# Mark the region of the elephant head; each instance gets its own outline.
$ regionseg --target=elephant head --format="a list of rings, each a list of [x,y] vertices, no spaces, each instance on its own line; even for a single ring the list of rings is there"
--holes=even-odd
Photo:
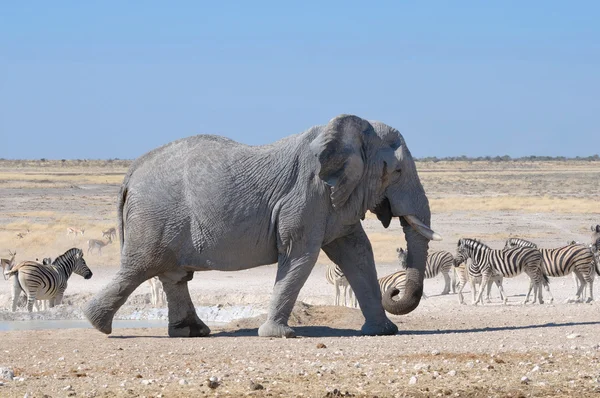
[[[407,265],[405,294],[399,299],[395,300],[399,293],[397,289],[391,288],[383,294],[382,302],[385,310],[393,314],[407,314],[417,307],[422,296],[423,284],[429,240],[441,240],[440,236],[430,229],[430,212],[429,203],[418,175],[415,163],[402,135],[396,129],[379,122],[369,122],[358,117],[349,115],[341,115],[331,120],[323,132],[316,137],[310,146],[320,162],[319,177],[331,187],[331,204],[335,210],[351,216],[364,215],[367,210],[373,211],[386,229],[394,217],[399,217],[407,243]]]

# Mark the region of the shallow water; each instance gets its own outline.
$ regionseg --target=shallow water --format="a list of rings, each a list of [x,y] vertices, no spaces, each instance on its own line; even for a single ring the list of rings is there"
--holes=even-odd
[[[0,331],[34,330],[59,329],[69,329],[92,328],[92,325],[86,320],[23,320],[19,321],[4,321],[0,322]],[[169,324],[167,320],[151,319],[153,320],[113,320],[113,329],[120,328],[140,328],[165,327]]]

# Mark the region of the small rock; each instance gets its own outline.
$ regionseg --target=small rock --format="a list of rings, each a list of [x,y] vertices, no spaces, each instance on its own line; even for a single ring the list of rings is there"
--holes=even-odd
[[[189,384],[187,380],[183,379],[180,379],[179,382],[180,385],[185,385]]]
[[[75,394],[77,393],[73,391],[69,391],[71,392],[68,392],[67,396],[69,397],[77,395]]]
[[[149,379],[145,379],[141,381],[141,384],[145,385],[149,385],[153,383],[153,380]]]
[[[4,386],[4,383],[2,382],[0,382],[0,386]]]
[[[213,376],[209,378],[208,383],[208,387],[212,389],[214,389],[218,387],[219,386],[219,382],[217,377]]]
[[[316,347],[319,349],[323,349],[328,347],[326,345],[322,343],[318,343]]]
[[[12,369],[10,368],[2,367],[4,368],[0,368],[0,376],[4,379],[10,381],[12,381],[14,378],[14,373]]]
[[[432,352],[431,350],[431,355],[435,356],[440,355],[440,351],[438,350],[433,350]]]
[[[432,373],[432,377],[435,379],[436,379],[440,376],[439,372],[435,371]]]
[[[419,371],[427,371],[430,369],[430,365],[428,364],[419,363],[414,366],[414,370]]]
[[[449,376],[456,376],[457,373],[456,370],[450,370],[448,373]]]
[[[66,359],[64,357],[60,357],[59,356],[58,361],[63,361]]]
[[[520,381],[522,385],[523,384],[527,384],[531,381],[530,380],[527,376],[523,376]]]
[[[474,362],[470,361],[466,363],[466,366],[469,368],[473,368],[474,366]]]
[[[581,337],[581,335],[577,333],[572,333],[568,335],[567,334],[567,339],[574,339],[580,337]]]
[[[70,385],[67,386],[62,389],[65,391],[69,391],[73,390],[72,386]]]
[[[263,390],[264,389],[263,385],[259,384],[260,383],[256,383],[252,381],[251,380],[250,386],[250,390],[255,391],[259,390]]]
[[[74,349],[73,352],[73,353],[77,353],[80,351],[78,349]]]
[[[417,384],[418,379],[417,376],[413,375],[410,379],[409,381],[409,385],[412,385]]]
[[[540,367],[537,365],[535,365],[531,371],[532,372],[538,372],[540,371]]]

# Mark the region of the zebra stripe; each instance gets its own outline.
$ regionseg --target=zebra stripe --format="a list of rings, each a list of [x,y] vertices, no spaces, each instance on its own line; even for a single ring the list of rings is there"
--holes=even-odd
[[[41,264],[33,261],[26,261],[19,264],[10,271],[11,275],[16,274],[20,287],[27,295],[27,309],[31,313],[35,299],[44,300],[50,300],[50,307],[61,303],[64,292],[67,286],[68,279],[73,272],[87,279],[92,278],[92,273],[87,266],[83,257],[82,249],[72,248],[62,255],[57,257],[52,264],[48,265]],[[16,311],[16,306],[19,294],[13,294],[13,311]]]
[[[503,250],[495,250],[475,239],[459,239],[457,247],[457,260],[464,261],[471,258],[471,263],[468,268],[469,277],[482,277],[482,284],[485,285],[489,279],[495,274],[500,274],[504,277],[514,277],[524,272],[530,277],[531,283],[525,302],[529,302],[528,301],[532,288],[534,288],[534,303],[535,301],[535,295],[539,295],[540,305],[543,301],[540,288],[543,283],[548,283],[547,276],[542,272],[540,252],[536,249],[528,247],[516,247]],[[482,288],[475,303],[481,302]]]

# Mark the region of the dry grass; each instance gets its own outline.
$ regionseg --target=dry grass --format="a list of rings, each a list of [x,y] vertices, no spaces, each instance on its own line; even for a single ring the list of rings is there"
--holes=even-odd
[[[572,198],[533,197],[513,196],[479,197],[457,197],[448,197],[441,199],[430,199],[431,213],[442,212],[467,211],[493,211],[495,210],[508,211],[512,210],[524,212],[547,213],[600,213],[600,206],[597,200],[592,199]]]

